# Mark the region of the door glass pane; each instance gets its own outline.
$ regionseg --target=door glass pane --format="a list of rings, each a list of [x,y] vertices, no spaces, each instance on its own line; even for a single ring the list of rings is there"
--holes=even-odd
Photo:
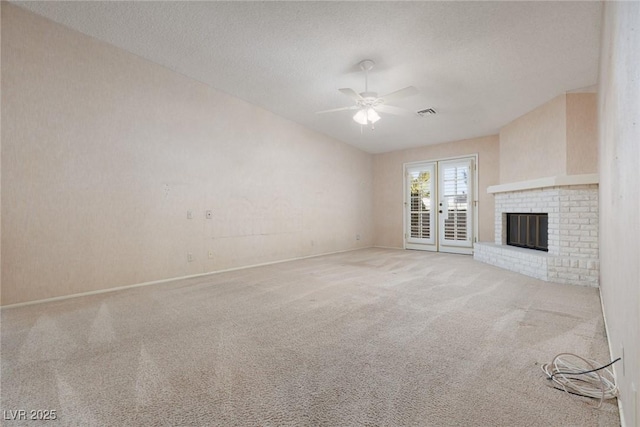
[[[444,240],[464,241],[467,240],[468,229],[469,187],[469,176],[470,170],[468,166],[458,165],[456,166],[446,166],[443,171],[442,178],[442,188],[443,212],[445,216],[444,221]]]
[[[427,239],[431,237],[431,180],[432,179],[430,171],[411,172],[410,193],[410,236],[413,238],[423,238]]]

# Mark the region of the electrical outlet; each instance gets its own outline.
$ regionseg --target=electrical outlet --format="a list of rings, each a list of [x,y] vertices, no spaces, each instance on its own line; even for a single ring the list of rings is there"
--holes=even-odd
[[[209,249],[208,254],[209,259],[213,259],[214,258],[214,254],[212,250],[210,250]]]
[[[194,260],[193,254],[188,252],[187,257],[188,262],[193,262]]]
[[[356,240],[360,240],[361,238],[360,234],[356,234]]]
[[[187,219],[192,219],[193,217],[193,212],[190,210],[188,210],[187,213]]]
[[[212,210],[206,210],[205,215],[207,219],[212,219]]]

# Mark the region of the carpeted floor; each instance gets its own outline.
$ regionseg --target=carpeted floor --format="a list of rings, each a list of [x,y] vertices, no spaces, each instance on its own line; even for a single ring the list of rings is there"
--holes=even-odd
[[[547,283],[479,263],[467,256],[384,249],[367,249],[86,297],[2,310],[1,395],[4,425],[109,426],[234,426],[353,426],[618,426],[619,418],[615,400],[598,410],[567,394],[549,388],[539,366],[565,350],[607,363],[609,357],[597,289]],[[17,410],[56,410],[57,422],[9,421],[5,418]]]

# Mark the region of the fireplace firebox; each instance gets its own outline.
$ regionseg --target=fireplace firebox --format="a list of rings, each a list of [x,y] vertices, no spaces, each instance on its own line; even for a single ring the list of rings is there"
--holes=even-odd
[[[545,213],[506,213],[506,243],[508,245],[548,252],[548,215]]]

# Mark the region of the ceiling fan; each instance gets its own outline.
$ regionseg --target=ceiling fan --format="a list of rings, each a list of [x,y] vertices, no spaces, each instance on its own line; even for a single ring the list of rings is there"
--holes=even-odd
[[[361,70],[365,72],[365,91],[360,93],[350,88],[342,88],[338,90],[353,100],[355,100],[356,105],[316,112],[320,114],[350,110],[358,110],[353,117],[353,120],[362,125],[371,124],[373,130],[373,124],[381,118],[378,112],[399,115],[413,114],[412,111],[389,105],[388,102],[396,100],[417,94],[418,90],[414,86],[409,86],[380,97],[374,92],[369,92],[368,87],[368,72],[372,69],[375,64],[372,60],[366,59],[359,63]]]

